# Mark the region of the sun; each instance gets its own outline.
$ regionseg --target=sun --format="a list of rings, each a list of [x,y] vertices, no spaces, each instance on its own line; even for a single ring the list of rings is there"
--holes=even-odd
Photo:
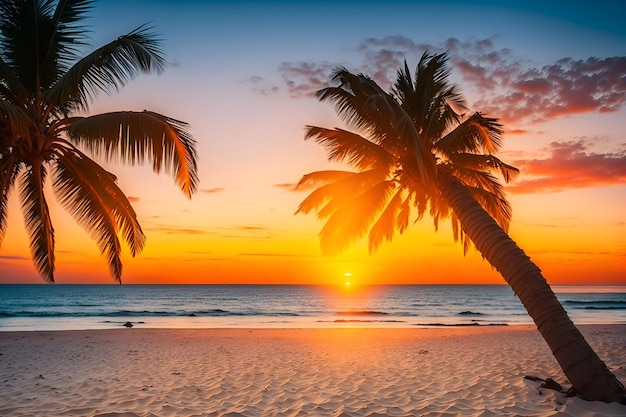
[[[346,281],[344,283],[345,286],[349,286],[351,285],[351,281],[348,279],[353,275],[349,272],[344,274],[344,278],[346,278]]]

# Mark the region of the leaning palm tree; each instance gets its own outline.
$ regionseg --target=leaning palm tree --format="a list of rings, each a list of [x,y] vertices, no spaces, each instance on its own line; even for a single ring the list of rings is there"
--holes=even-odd
[[[86,44],[86,30],[81,23],[92,4],[93,0],[2,0],[0,8],[0,246],[7,227],[7,200],[12,190],[17,187],[35,266],[46,281],[53,282],[55,265],[54,246],[54,232],[44,188],[47,178],[51,179],[52,188],[58,200],[93,237],[107,260],[112,276],[121,283],[122,269],[120,235],[125,240],[133,256],[143,249],[145,237],[129,200],[117,185],[116,177],[90,158],[87,153],[124,163],[136,164],[148,159],[157,173],[164,170],[175,178],[176,183],[189,198],[196,189],[198,181],[194,140],[185,123],[151,111],[133,112],[114,112],[87,116],[90,102],[99,94],[117,91],[140,72],[163,71],[165,63],[157,38],[146,27],[141,27],[83,56],[79,52]]]
[[[336,253],[367,234],[370,252],[376,250],[383,241],[392,239],[396,232],[402,233],[408,227],[412,211],[419,221],[427,212],[434,220],[435,229],[441,219],[450,219],[455,240],[460,240],[466,252],[472,243],[492,266],[499,271],[526,308],[574,388],[581,396],[590,400],[626,401],[624,387],[597,356],[571,321],[538,268],[507,234],[512,211],[497,175],[508,181],[519,171],[494,156],[501,145],[502,126],[496,120],[478,113],[466,114],[466,104],[458,87],[450,82],[446,54],[424,53],[413,78],[406,63],[398,72],[392,91],[388,93],[369,77],[339,68],[333,77],[340,85],[319,90],[316,97],[335,105],[338,114],[356,133],[344,129],[307,126],[305,138],[317,141],[327,149],[329,161],[345,161],[357,171],[338,170],[313,172],[303,176],[298,186],[317,186],[300,204],[296,213],[316,212],[326,222],[319,233],[322,251],[329,254]]]

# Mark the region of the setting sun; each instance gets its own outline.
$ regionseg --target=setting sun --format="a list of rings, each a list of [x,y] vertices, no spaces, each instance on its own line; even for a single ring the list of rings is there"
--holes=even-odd
[[[350,286],[351,284],[350,280],[348,280],[351,276],[352,278],[352,274],[348,272],[344,274],[344,278],[348,279],[344,282],[345,287],[346,286]]]

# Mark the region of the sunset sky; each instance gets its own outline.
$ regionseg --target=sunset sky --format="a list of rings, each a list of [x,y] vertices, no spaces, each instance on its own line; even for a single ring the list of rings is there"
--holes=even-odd
[[[354,284],[409,283],[505,283],[474,249],[464,257],[462,245],[455,244],[447,222],[436,232],[428,216],[370,256],[363,240],[338,257],[321,256],[317,235],[322,225],[314,215],[293,215],[306,193],[292,189],[303,174],[329,167],[322,147],[303,140],[304,125],[345,127],[329,104],[318,102],[312,94],[330,82],[330,73],[337,65],[368,74],[387,89],[404,59],[413,69],[424,51],[449,51],[454,80],[460,84],[472,109],[500,119],[505,126],[505,144],[499,158],[521,169],[522,174],[506,188],[515,213],[509,234],[540,267],[551,284],[626,284],[626,25],[626,6],[623,2],[519,1],[436,2],[404,1],[317,1],[293,2],[110,0],[97,2],[89,20],[92,42],[97,47],[147,22],[161,35],[169,66],[164,74],[139,76],[118,94],[97,97],[90,112],[150,109],[188,122],[198,143],[200,189],[189,201],[166,174],[154,175],[150,166],[104,165],[118,176],[121,187],[132,200],[148,240],[144,251],[134,258],[125,250],[123,283],[341,283],[349,273]],[[114,283],[94,240],[57,204],[48,189],[56,235],[56,283]],[[43,283],[32,263],[16,192],[11,197],[7,235],[0,249],[0,283]]]

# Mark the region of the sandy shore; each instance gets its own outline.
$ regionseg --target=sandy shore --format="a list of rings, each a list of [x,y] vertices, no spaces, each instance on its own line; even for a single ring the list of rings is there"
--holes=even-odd
[[[539,383],[523,379],[526,374],[565,382],[565,378],[537,331],[528,325],[507,327],[404,329],[192,329],[130,329],[87,331],[0,333],[0,416],[114,416],[118,417],[217,416],[372,416],[626,416],[626,405],[590,403],[539,387]],[[622,382],[626,381],[626,326],[580,326],[584,335]]]

